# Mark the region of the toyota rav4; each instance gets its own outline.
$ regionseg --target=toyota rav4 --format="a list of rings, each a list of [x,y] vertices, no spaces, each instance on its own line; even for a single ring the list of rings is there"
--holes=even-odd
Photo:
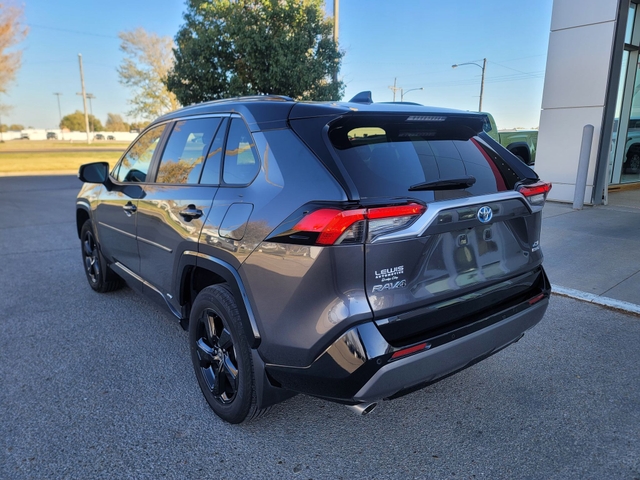
[[[82,165],[78,177],[85,183],[77,198],[76,219],[86,277],[95,292],[108,292],[125,283],[167,306],[187,330],[195,376],[207,401],[218,417],[236,424],[299,392],[348,405],[361,413],[369,413],[380,400],[397,398],[470,366],[513,343],[542,319],[549,302],[550,286],[542,266],[540,243],[541,213],[550,185],[483,131],[484,115],[415,105],[373,103],[367,91],[346,102],[306,103],[279,96],[245,97],[190,106],[158,118],[143,131],[111,170],[106,162]]]

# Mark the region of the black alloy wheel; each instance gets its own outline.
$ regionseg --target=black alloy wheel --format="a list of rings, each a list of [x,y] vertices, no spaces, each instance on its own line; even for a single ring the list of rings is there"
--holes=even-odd
[[[83,256],[86,274],[89,281],[92,285],[98,283],[101,279],[102,272],[100,266],[100,262],[98,249],[96,241],[92,231],[88,230],[84,232],[82,242]]]
[[[80,233],[81,245],[81,250],[84,270],[89,284],[93,290],[102,293],[110,292],[119,288],[122,284],[121,279],[113,272],[108,268],[100,250],[93,228],[91,220],[87,220],[83,225]]]
[[[198,293],[191,310],[189,328],[189,343],[195,374],[202,392],[212,410],[222,419],[233,424],[240,423],[262,414],[266,409],[258,409],[253,366],[250,347],[246,338],[239,312],[233,295],[227,285],[213,285],[205,288]]]
[[[223,404],[229,404],[236,398],[238,387],[238,372],[237,361],[232,339],[228,329],[224,325],[221,317],[212,308],[207,308],[201,313],[197,327],[197,338],[196,345],[201,373],[208,388],[215,399]]]

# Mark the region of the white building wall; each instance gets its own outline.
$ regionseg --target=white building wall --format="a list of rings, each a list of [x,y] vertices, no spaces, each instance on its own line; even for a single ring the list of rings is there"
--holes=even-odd
[[[591,203],[595,170],[613,49],[618,5],[618,0],[555,0],[553,8],[536,159],[536,171],[542,180],[553,182],[553,187],[549,196],[550,200],[573,202],[583,128],[587,124],[594,125],[594,132],[585,199],[585,203]]]

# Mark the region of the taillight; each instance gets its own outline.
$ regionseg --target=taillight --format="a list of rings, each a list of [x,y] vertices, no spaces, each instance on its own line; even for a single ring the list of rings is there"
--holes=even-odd
[[[348,210],[326,209],[319,209],[308,214],[293,227],[294,232],[317,233],[318,235],[315,243],[322,245],[332,245],[340,242],[342,236],[351,228],[357,223],[365,219],[366,209]],[[359,233],[353,229],[349,232],[352,236]]]
[[[521,185],[518,190],[528,201],[532,205],[544,205],[547,196],[552,187],[552,184],[540,181],[533,184],[527,185]]]
[[[366,239],[370,241],[383,234],[402,229],[409,225],[426,210],[425,206],[413,203],[412,204],[347,210],[342,210],[334,208],[322,208],[309,212],[288,231],[284,232],[288,240],[298,240],[302,243],[309,243],[319,245],[336,245],[344,243],[362,243]],[[273,242],[278,240],[274,237]]]

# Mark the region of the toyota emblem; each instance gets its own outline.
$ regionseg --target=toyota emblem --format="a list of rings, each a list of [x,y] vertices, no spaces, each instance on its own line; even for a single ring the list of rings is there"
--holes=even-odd
[[[480,222],[484,223],[488,223],[492,218],[493,214],[492,209],[488,206],[483,206],[481,207],[480,207],[477,213],[477,217]]]

